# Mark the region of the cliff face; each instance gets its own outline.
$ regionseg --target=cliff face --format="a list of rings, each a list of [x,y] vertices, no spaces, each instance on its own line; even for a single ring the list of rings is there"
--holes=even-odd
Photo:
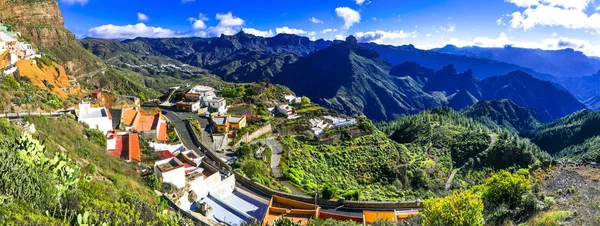
[[[64,28],[64,21],[56,0],[0,0],[0,20],[5,24],[20,32],[24,38],[41,50],[53,56],[63,64],[68,71],[76,76],[102,68],[103,64],[101,60],[81,47],[75,37],[71,32]]]

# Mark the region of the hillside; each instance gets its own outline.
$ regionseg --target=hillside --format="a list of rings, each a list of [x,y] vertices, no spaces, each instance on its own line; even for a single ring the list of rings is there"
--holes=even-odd
[[[448,54],[425,50],[418,49],[411,45],[398,46],[380,45],[373,43],[362,43],[360,46],[374,50],[379,53],[380,57],[387,62],[394,65],[400,64],[404,62],[415,62],[425,67],[438,70],[450,64],[454,65],[458,71],[463,71],[472,70],[474,75],[479,79],[483,79],[488,77],[506,74],[518,70],[526,72],[537,78],[544,80],[553,80],[554,76],[547,74],[537,72],[531,69],[512,64],[486,59],[465,56]]]
[[[151,225],[162,225],[189,224],[188,220],[181,219],[167,209],[166,203],[162,202],[143,181],[136,166],[106,154],[104,145],[106,141],[103,135],[98,135],[95,131],[84,128],[74,120],[66,117],[58,119],[34,118],[26,120],[35,125],[37,132],[33,135],[23,133],[19,126],[0,118],[0,155],[2,159],[0,166],[4,173],[0,185],[3,201],[0,205],[0,221],[18,225],[77,225],[77,219],[87,215],[85,223],[100,225],[104,223],[130,225],[136,224]],[[43,137],[43,142],[38,141],[39,137]]]
[[[272,77],[279,72],[283,65],[294,62],[298,56],[303,56],[315,51],[329,46],[332,42],[320,40],[312,42],[307,38],[294,35],[281,34],[268,38],[258,37],[241,31],[237,34],[230,36],[224,35],[214,38],[165,38],[161,39],[139,38],[121,41],[113,40],[105,40],[88,38],[81,40],[82,45],[91,52],[107,61],[112,65],[131,67],[132,62],[140,62],[151,65],[165,64],[186,65],[191,66],[190,71],[206,69],[228,81],[252,82]]]
[[[524,72],[518,71],[512,72],[505,76],[495,76],[482,80],[480,84],[482,90],[485,90],[484,99],[489,100],[509,99],[518,105],[534,109],[536,112],[536,118],[542,122],[549,122],[583,109],[586,109],[586,106],[580,102],[569,92],[548,81],[541,81]]]
[[[593,109],[597,109],[596,103],[592,99],[600,95],[600,90],[597,88],[600,87],[600,71],[599,71],[589,76],[563,78],[559,80],[560,84],[561,84],[578,98],[582,101],[587,101],[589,102],[588,106]]]
[[[530,133],[526,134],[535,143],[542,149],[552,154],[555,154],[567,148],[576,149],[572,151],[564,151],[563,156],[567,155],[567,152],[573,152],[573,154],[582,154],[582,152],[591,151],[595,151],[591,145],[595,145],[594,137],[600,135],[600,112],[594,112],[585,110],[578,112],[542,126]],[[584,148],[582,147],[589,147],[590,149]]]
[[[33,43],[35,47],[44,52],[53,56],[61,62],[58,62],[66,68],[68,74],[73,74],[76,76],[97,70],[103,67],[104,64],[98,58],[81,47],[75,37],[71,32],[64,28],[64,21],[61,13],[59,9],[57,0],[0,0],[0,18],[3,23],[14,28],[21,33],[23,37]]]
[[[542,125],[535,117],[535,113],[533,110],[522,107],[509,100],[503,99],[504,100],[481,101],[462,110],[461,113],[467,117],[472,118],[486,126],[490,127],[497,125],[514,133],[526,132],[537,128]]]
[[[479,80],[472,70],[458,72],[454,65],[447,65],[436,71],[423,67],[416,63],[405,62],[396,66],[392,67],[380,58],[377,52],[361,47],[351,35],[346,42],[334,45],[301,58],[297,62],[283,67],[281,72],[272,81],[289,87],[297,94],[307,96],[317,103],[349,115],[363,114],[375,121],[388,121],[434,107],[447,106],[460,110],[481,100],[493,100],[508,99],[519,105],[537,110],[536,118],[543,122],[548,122],[585,108],[582,104],[569,93],[555,84],[537,79],[526,73],[517,71],[501,76],[496,76]],[[561,106],[556,105],[555,100],[560,100]],[[546,95],[536,95],[543,92]]]

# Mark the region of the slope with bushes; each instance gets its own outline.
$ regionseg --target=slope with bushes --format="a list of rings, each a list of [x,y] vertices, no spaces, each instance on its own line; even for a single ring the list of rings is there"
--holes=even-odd
[[[39,118],[26,119],[35,124],[38,131],[33,136],[19,131],[5,119],[0,119],[0,142],[2,142],[0,153],[3,157],[0,166],[6,174],[1,178],[0,195],[3,201],[0,210],[0,221],[14,223],[20,225],[70,225],[77,224],[79,218],[86,218],[87,224],[151,225],[175,225],[187,222],[171,213],[158,212],[168,207],[149,188],[144,185],[136,166],[106,154],[105,148],[98,142],[91,142],[87,139],[97,140],[94,132],[84,128],[72,119],[66,117],[57,119]],[[104,135],[99,135],[100,141],[105,140]],[[43,143],[37,139],[44,139]]]

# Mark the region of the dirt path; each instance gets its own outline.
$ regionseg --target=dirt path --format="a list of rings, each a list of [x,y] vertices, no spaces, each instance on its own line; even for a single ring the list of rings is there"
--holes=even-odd
[[[457,172],[463,167],[468,164],[472,162],[472,159],[468,161],[461,166],[452,170],[452,171],[447,181],[446,180],[445,189],[448,190],[449,190],[452,182]],[[497,134],[487,134],[490,136],[491,140],[489,146],[482,152],[487,152],[493,148],[497,141]]]

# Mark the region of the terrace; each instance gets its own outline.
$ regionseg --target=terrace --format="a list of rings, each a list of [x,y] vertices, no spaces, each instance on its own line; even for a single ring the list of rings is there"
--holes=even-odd
[[[160,163],[157,164],[156,167],[159,171],[164,173],[167,172],[174,170],[178,168],[184,167],[184,164],[175,158],[172,158],[167,161]]]

